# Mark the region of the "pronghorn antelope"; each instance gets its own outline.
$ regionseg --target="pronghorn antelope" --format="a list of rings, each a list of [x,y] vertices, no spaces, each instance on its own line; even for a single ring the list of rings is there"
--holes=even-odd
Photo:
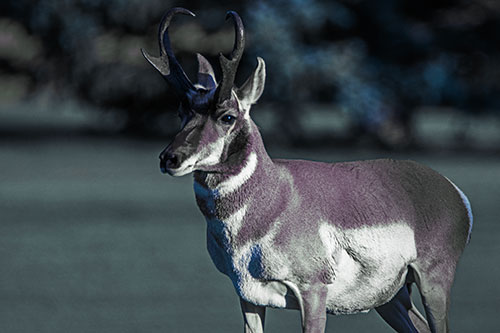
[[[470,236],[472,225],[471,207],[464,193],[450,181],[431,169],[410,161],[379,160],[336,163],[271,159],[267,154],[258,129],[250,117],[250,108],[260,97],[264,89],[265,61],[259,57],[256,69],[241,87],[234,87],[234,79],[245,44],[244,30],[241,18],[234,12],[227,12],[235,27],[235,44],[229,59],[221,54],[222,80],[217,83],[212,66],[198,53],[198,83],[193,84],[184,72],[171,49],[168,26],[177,13],[195,16],[190,10],[175,7],[165,14],[159,28],[160,57],[154,57],[142,50],[145,57],[164,77],[181,99],[179,113],[183,127],[160,156],[161,171],[176,177],[194,172],[194,189],[197,203],[207,222],[207,248],[216,268],[230,278],[240,298],[246,332],[263,332],[266,307],[300,309],[303,332],[324,332],[327,314],[346,314],[376,310],[397,332],[447,332],[450,290],[458,260]],[[417,310],[409,298],[413,282],[419,287],[425,309],[426,319]]]

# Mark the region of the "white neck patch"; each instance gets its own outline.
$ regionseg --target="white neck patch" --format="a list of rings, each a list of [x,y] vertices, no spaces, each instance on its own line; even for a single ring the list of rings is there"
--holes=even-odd
[[[252,176],[256,169],[258,161],[257,156],[255,152],[251,152],[248,157],[246,164],[242,169],[237,175],[231,177],[217,185],[215,189],[221,197],[229,194],[235,191],[239,188]]]
[[[231,237],[235,237],[241,228],[244,218],[246,214],[248,205],[244,204],[241,208],[226,219],[224,219],[224,221],[227,227],[229,234]]]

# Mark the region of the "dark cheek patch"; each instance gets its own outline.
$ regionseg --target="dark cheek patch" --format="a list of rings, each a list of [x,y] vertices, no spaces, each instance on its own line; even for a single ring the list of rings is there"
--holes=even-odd
[[[241,122],[236,124],[232,131],[233,132],[228,138],[231,142],[225,146],[221,160],[225,163],[230,167],[234,165],[236,167],[240,167],[241,158],[235,158],[242,154],[243,154],[248,144],[248,136],[246,128],[242,127]]]
[[[209,116],[203,116],[203,118],[193,119],[194,124],[188,124],[187,126],[191,125],[190,129],[185,129],[178,134],[171,145],[173,149],[178,149],[179,152],[187,158],[202,151],[206,146],[216,141],[219,136],[214,128],[213,123],[206,119]],[[201,117],[199,114],[195,117]]]

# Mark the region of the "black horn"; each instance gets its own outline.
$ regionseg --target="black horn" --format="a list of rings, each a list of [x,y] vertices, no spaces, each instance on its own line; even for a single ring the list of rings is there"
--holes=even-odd
[[[244,27],[240,17],[235,11],[229,11],[226,16],[226,20],[232,17],[235,29],[235,41],[234,46],[229,58],[227,58],[221,53],[219,58],[222,71],[222,81],[219,87],[218,96],[218,102],[219,104],[231,98],[231,93],[238,65],[244,51],[245,43]]]
[[[177,7],[169,10],[163,17],[158,32],[160,51],[160,57],[154,57],[142,48],[141,50],[145,58],[160,72],[182,100],[186,99],[190,91],[196,90],[194,86],[185,73],[180,64],[177,60],[172,50],[168,30],[172,18],[177,14],[181,14],[195,16],[195,14],[184,8]]]

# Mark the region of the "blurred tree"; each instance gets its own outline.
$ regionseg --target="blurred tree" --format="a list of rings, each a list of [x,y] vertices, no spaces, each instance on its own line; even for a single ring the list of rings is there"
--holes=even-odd
[[[140,54],[140,47],[146,47],[156,54],[158,47],[155,38],[158,24],[166,9],[172,7],[175,3],[156,0],[147,1],[135,0],[79,0],[75,1],[53,0],[39,1],[21,0],[2,2],[1,7],[3,15],[25,27],[29,35],[35,36],[41,46],[36,61],[19,63],[18,58],[26,51],[20,48],[17,53],[2,58],[0,62],[2,72],[24,72],[29,74],[31,91],[35,92],[44,87],[51,86],[57,98],[64,96],[76,97],[109,112],[115,112],[124,119],[118,123],[125,123],[123,130],[132,133],[149,133],[152,129],[160,132],[172,130],[174,126],[159,126],[157,122],[164,120],[171,121],[176,113],[170,112],[166,118],[160,117],[166,109],[177,109],[178,102],[161,78],[144,60]],[[181,59],[185,53],[194,54],[199,44],[192,43],[200,40],[191,38],[203,31],[199,22],[187,26],[186,30],[175,36],[173,42]],[[186,1],[185,7],[196,8],[202,6],[203,1]],[[216,34],[214,38],[205,41],[218,43],[222,37]],[[12,38],[17,39],[23,37],[16,33]],[[220,17],[224,17],[223,9]],[[185,19],[179,19],[183,24]]]
[[[495,79],[499,70],[497,32],[500,27],[500,5],[492,1],[425,1],[417,2],[393,0],[375,1],[348,0],[332,1],[317,0],[309,1],[262,0],[247,4],[247,15],[251,20],[248,24],[256,41],[251,50],[265,58],[271,69],[267,86],[268,99],[282,104],[282,123],[289,138],[302,132],[299,126],[300,105],[312,101],[328,102],[341,107],[353,121],[352,136],[367,134],[386,146],[409,145],[412,140],[412,114],[418,106],[449,106],[472,112],[489,109],[498,109],[498,102],[494,96],[500,87]]]
[[[268,65],[268,81],[263,101],[275,105],[284,142],[308,142],[300,125],[310,103],[330,103],[332,109],[340,109],[351,119],[353,140],[366,135],[387,146],[394,147],[410,144],[412,140],[412,115],[420,106],[449,106],[476,114],[481,111],[498,110],[500,59],[499,54],[500,2],[488,0],[459,0],[419,1],[383,0],[379,1],[355,0],[261,0],[240,2],[188,0],[181,4],[199,14],[198,19],[178,18],[172,29],[173,46],[189,74],[195,74],[194,52],[203,52],[216,66],[218,53],[230,51],[232,40],[232,28],[221,21],[227,8],[241,12],[248,32],[247,56],[243,58],[241,73],[248,74],[255,65],[255,56],[262,56]],[[157,53],[155,36],[158,23],[166,9],[179,4],[162,0],[47,0],[43,1],[11,0],[0,3],[0,69],[5,86],[18,85],[27,87],[19,91],[35,92],[49,86],[57,96],[76,96],[81,100],[121,116],[125,131],[140,133],[155,131],[161,133],[174,127],[163,125],[172,120],[174,112],[165,113],[165,109],[175,109],[178,103],[158,74],[148,66],[139,53],[140,46]]]

